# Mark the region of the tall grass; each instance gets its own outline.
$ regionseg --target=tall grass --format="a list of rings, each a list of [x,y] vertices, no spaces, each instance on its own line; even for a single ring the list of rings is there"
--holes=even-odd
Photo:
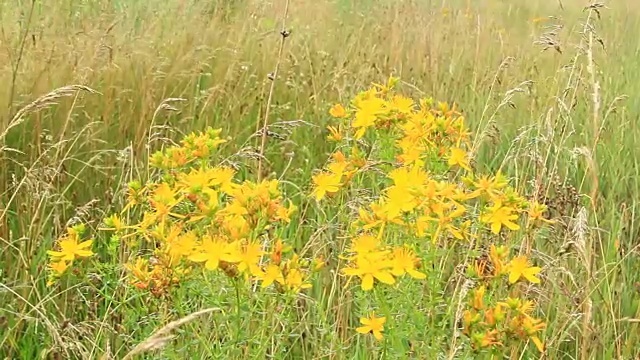
[[[285,23],[291,33],[278,56],[285,1],[81,1],[63,0],[52,2],[32,1],[0,2],[0,126],[0,354],[12,358],[121,357],[169,320],[156,314],[184,316],[205,306],[224,308],[228,305],[214,296],[219,290],[214,283],[208,289],[184,289],[173,309],[163,309],[121,286],[123,268],[104,269],[107,276],[60,291],[44,287],[46,252],[69,224],[84,222],[96,229],[104,216],[123,207],[126,182],[150,177],[147,156],[185,134],[212,125],[246,146],[244,152],[260,158],[261,137],[250,138],[265,119],[274,122],[304,120],[281,141],[266,137],[264,157],[246,176],[285,176],[290,181],[308,181],[313,170],[322,166],[330,149],[324,140],[330,105],[346,101],[372,81],[384,81],[391,73],[400,77],[406,93],[458,103],[475,133],[475,164],[484,171],[501,170],[514,178],[517,188],[547,203],[559,224],[545,239],[531,239],[544,266],[546,283],[538,297],[549,325],[546,333],[548,358],[625,359],[639,356],[638,261],[639,151],[635,145],[638,135],[637,65],[640,8],[632,1],[607,2],[605,8],[588,2],[514,1],[291,1]],[[294,349],[300,332],[318,335],[302,353],[288,353],[289,358],[347,357],[368,358],[357,338],[341,344],[337,339],[344,324],[320,321],[342,291],[318,294],[317,310],[299,309],[301,326],[274,338],[286,345],[261,344],[270,350]],[[246,357],[241,345],[225,342],[234,323],[216,320],[226,316],[213,312],[182,326],[185,332],[165,347],[167,358],[211,357],[219,351],[227,358]],[[319,212],[314,224],[302,224],[295,237],[301,248],[308,239],[330,242],[337,235],[327,215]],[[425,338],[417,356],[428,359],[439,343]],[[430,299],[409,299],[401,306],[426,309]],[[272,324],[291,322],[272,313]],[[442,326],[425,315],[424,326]],[[280,63],[275,81],[268,77]],[[447,268],[447,263],[434,263],[434,267]]]

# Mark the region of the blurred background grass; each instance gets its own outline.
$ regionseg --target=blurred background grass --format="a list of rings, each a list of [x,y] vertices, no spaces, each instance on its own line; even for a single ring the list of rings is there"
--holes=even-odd
[[[279,175],[287,167],[292,181],[305,179],[326,160],[325,128],[331,103],[345,100],[374,81],[383,81],[391,74],[401,77],[405,93],[458,103],[479,141],[476,165],[489,172],[502,167],[523,188],[531,178],[566,229],[540,248],[553,268],[567,271],[549,277],[548,312],[558,311],[551,332],[554,359],[588,344],[598,359],[637,354],[638,282],[638,146],[640,104],[638,99],[639,7],[634,1],[609,1],[594,24],[595,40],[592,48],[601,95],[599,117],[594,121],[593,82],[588,71],[587,38],[583,33],[587,1],[414,1],[301,0],[292,2],[286,22],[292,34],[287,40],[271,111],[271,121],[301,119],[313,125],[297,128],[287,142],[271,142],[267,148],[268,171]],[[16,348],[20,338],[35,341],[37,331],[18,327],[18,314],[25,309],[19,298],[33,305],[51,300],[41,286],[45,251],[71,218],[92,222],[121,203],[122,186],[133,177],[146,176],[146,154],[180,135],[212,125],[241,142],[256,131],[256,122],[262,118],[276,58],[284,1],[114,0],[13,1],[0,2],[0,105],[0,134],[4,133],[17,111],[42,95],[65,85],[83,84],[98,92],[80,92],[28,117],[0,140],[0,241],[1,252],[0,328],[6,327],[0,345]],[[577,256],[559,256],[574,239],[576,219],[581,208],[589,223],[587,247],[593,263],[584,266]],[[586,335],[579,311],[593,301],[591,329]],[[63,315],[73,310],[72,305],[59,305]]]

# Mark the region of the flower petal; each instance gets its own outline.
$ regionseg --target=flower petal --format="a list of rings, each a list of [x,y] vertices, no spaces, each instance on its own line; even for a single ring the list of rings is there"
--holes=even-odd
[[[374,280],[372,275],[370,274],[365,274],[362,279],[362,282],[361,286],[362,290],[367,291],[371,290],[373,288]]]
[[[374,274],[374,277],[381,282],[387,284],[391,285],[395,283],[395,279],[389,272],[383,271],[381,271]]]

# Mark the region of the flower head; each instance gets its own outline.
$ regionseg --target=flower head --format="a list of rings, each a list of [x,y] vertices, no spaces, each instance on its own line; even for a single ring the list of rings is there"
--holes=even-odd
[[[361,334],[365,334],[372,333],[377,340],[383,339],[382,331],[384,331],[384,324],[386,321],[386,317],[376,317],[374,312],[367,317],[360,318],[360,322],[363,326],[356,328],[356,331]]]

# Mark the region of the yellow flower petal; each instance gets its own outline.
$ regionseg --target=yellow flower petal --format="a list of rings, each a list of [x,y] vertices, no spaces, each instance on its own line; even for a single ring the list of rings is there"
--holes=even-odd
[[[369,274],[367,274],[362,278],[362,282],[361,286],[362,290],[367,291],[371,290],[373,288],[374,280],[373,276]]]
[[[378,272],[374,274],[374,275],[376,279],[383,283],[391,285],[395,283],[395,279],[390,273],[386,272]]]

